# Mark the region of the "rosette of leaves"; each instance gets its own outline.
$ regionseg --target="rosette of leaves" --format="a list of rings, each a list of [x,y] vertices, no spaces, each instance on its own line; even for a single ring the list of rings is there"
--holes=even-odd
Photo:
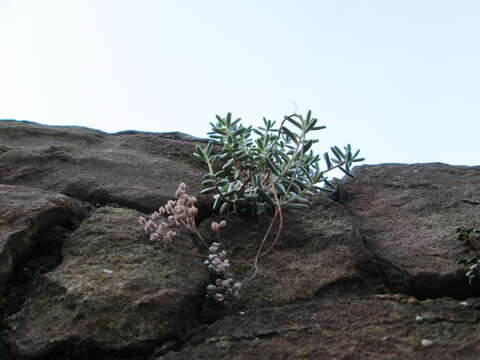
[[[319,140],[307,138],[314,132],[326,128],[318,125],[310,110],[305,117],[295,114],[285,117],[278,127],[275,122],[264,118],[262,127],[256,128],[243,126],[240,119],[233,120],[230,112],[223,118],[217,115],[217,123],[210,123],[212,131],[208,133],[212,141],[205,147],[197,146],[194,155],[206,163],[209,171],[204,177],[202,194],[214,194],[214,209],[222,214],[232,212],[238,215],[247,214],[259,214],[276,207],[300,209],[308,208],[308,197],[318,191],[332,191],[329,187],[319,187],[323,183],[330,184],[324,174],[338,168],[350,177],[352,164],[364,160],[358,157],[359,150],[353,152],[350,145],[345,146],[343,150],[336,146],[331,147],[331,154],[325,152],[323,159],[327,165],[324,171],[320,167],[321,158],[310,149]],[[220,145],[220,153],[214,153],[214,144]]]

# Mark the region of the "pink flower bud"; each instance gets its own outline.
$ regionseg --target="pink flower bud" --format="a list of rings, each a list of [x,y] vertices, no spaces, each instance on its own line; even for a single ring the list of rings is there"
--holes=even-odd
[[[215,222],[212,222],[211,227],[212,231],[217,232],[219,231],[219,224]]]

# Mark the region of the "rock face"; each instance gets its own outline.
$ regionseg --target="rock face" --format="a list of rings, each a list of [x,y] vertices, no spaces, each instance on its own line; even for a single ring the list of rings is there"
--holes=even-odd
[[[356,169],[354,180],[346,180],[344,189],[351,194],[351,199],[347,206],[354,218],[358,219],[358,228],[366,240],[368,247],[379,263],[386,283],[391,290],[408,294],[421,298],[444,297],[465,297],[472,293],[472,287],[465,282],[465,269],[455,261],[464,249],[456,239],[456,228],[463,226],[480,226],[480,167],[452,166],[437,163],[409,165],[390,164],[375,166],[363,166]]]
[[[80,201],[58,194],[27,187],[0,184],[0,285],[9,279],[15,267],[31,255],[36,244],[35,237],[57,226],[64,227],[71,227],[78,221],[79,213],[86,211],[86,207],[82,205]]]
[[[190,191],[199,192],[204,169],[192,155],[196,143],[202,143],[202,140],[175,133],[157,134],[134,132],[123,132],[111,135],[91,129],[78,127],[48,127],[28,122],[0,121],[0,143],[2,147],[0,151],[0,184],[22,185],[57,192],[73,198],[84,200],[94,204],[115,203],[142,211],[151,212],[172,197],[178,185],[182,181],[189,184]]]
[[[374,275],[376,270],[372,256],[366,248],[354,224],[354,220],[344,208],[325,198],[319,198],[314,200],[307,212],[292,211],[284,210],[284,223],[280,238],[270,253],[261,259],[254,281],[246,286],[243,295],[246,307],[270,306],[290,303],[310,298],[326,289],[348,283],[365,284],[370,275]],[[227,220],[228,226],[222,238],[233,257],[232,261],[235,278],[240,280],[251,277],[253,271],[251,262],[243,264],[244,259],[254,259],[260,242],[264,236],[271,221],[271,217],[262,217],[256,220],[231,218]],[[212,242],[216,240],[211,231],[208,231],[209,222],[203,222],[201,230]],[[277,233],[275,230],[268,238],[264,247],[265,251],[271,246]]]
[[[202,286],[206,280],[200,261],[193,262],[181,255],[171,254],[145,239],[143,231],[137,224],[138,213],[129,209],[102,207],[83,223],[64,243],[62,264],[44,276],[32,296],[20,312],[9,319],[9,326],[18,330],[13,335],[12,350],[20,358],[52,356],[48,351],[59,351],[59,358],[65,356],[64,348],[77,346],[94,353],[111,352],[140,352],[150,350],[153,344],[168,340],[187,325],[184,319],[195,319],[200,305]]]
[[[209,278],[201,257],[168,250],[148,239],[137,220],[172,198],[179,182],[187,182],[189,194],[198,195],[204,168],[191,157],[195,144],[204,141],[177,133],[164,134],[129,132],[110,134],[80,127],[50,127],[26,122],[0,121],[0,356],[6,359],[253,359],[400,359],[478,359],[480,336],[478,330],[480,283],[466,281],[465,268],[456,261],[466,250],[457,239],[456,228],[463,226],[480,226],[480,167],[451,166],[443,164],[391,164],[360,166],[354,170],[355,178],[340,180],[334,200],[318,195],[306,211],[285,211],[283,230],[275,246],[259,261],[254,279],[252,263],[272,217],[265,215],[255,219],[229,218],[220,238],[228,248],[234,279],[245,281],[241,300],[235,309],[221,309],[206,301],[204,290]],[[208,242],[216,241],[209,224],[219,218],[209,210],[208,200],[201,197],[197,229]],[[193,254],[192,234],[178,229],[177,245]],[[278,222],[263,246],[267,250],[275,239]]]

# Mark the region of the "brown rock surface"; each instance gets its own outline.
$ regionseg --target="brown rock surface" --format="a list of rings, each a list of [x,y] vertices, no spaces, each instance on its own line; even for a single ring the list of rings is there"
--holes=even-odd
[[[28,122],[0,121],[0,143],[5,149],[4,153],[0,151],[0,183],[27,186],[56,192],[96,204],[115,203],[149,213],[172,197],[179,183],[186,182],[191,192],[198,193],[201,189],[201,178],[204,173],[204,167],[192,155],[196,143],[202,143],[202,140],[178,133],[144,133],[131,131],[112,134],[81,127],[44,126]]]
[[[461,243],[457,241],[456,228],[463,226],[480,226],[480,167],[457,166],[436,163],[411,165],[391,164],[357,167],[354,172],[356,177],[344,182],[343,189],[351,194],[351,199],[346,205],[353,216],[367,246],[379,263],[387,285],[394,291],[410,294],[422,298],[446,296],[465,297],[472,293],[472,288],[465,279],[465,269],[455,261],[464,251]]]
[[[39,237],[43,233],[56,226],[67,227],[73,227],[86,209],[80,202],[63,195],[26,187],[0,184],[0,285],[8,280],[16,266],[30,256],[35,246],[35,237]]]
[[[10,336],[12,352],[19,358],[39,358],[47,355],[62,358],[76,347],[92,353],[114,352],[132,353],[152,350],[152,344],[171,339],[187,328],[186,319],[193,323],[202,298],[201,293],[207,278],[200,261],[193,261],[185,256],[167,252],[159,246],[147,240],[137,222],[139,213],[130,209],[104,207],[99,209],[88,219],[65,241],[62,264],[42,278],[31,297],[20,312],[9,318],[8,325],[13,330]]]
[[[317,298],[309,302],[295,303],[277,307],[256,308],[246,312],[243,316],[237,315],[224,318],[189,339],[188,345],[178,351],[172,351],[157,357],[156,360],[219,359],[245,360],[250,359],[319,359],[323,360],[338,359],[380,360],[455,359],[473,360],[478,358],[480,347],[480,337],[478,333],[478,321],[479,311],[471,306],[463,306],[453,300],[441,299],[419,302],[400,295],[388,297],[361,297],[354,299],[339,297]]]
[[[351,217],[345,209],[329,199],[318,197],[307,211],[284,210],[284,224],[280,238],[272,250],[260,260],[255,278],[248,283],[243,293],[245,307],[278,305],[308,299],[329,288],[344,284],[366,285],[365,281],[375,274],[376,270],[373,259],[364,245]],[[271,221],[271,217],[263,216],[255,220],[232,218],[227,219],[227,227],[221,237],[229,250],[229,255],[236,280],[242,280],[251,276],[254,271],[253,265],[257,250]],[[264,245],[264,249],[268,249],[276,236],[278,228],[276,225]],[[211,231],[208,231],[209,222],[203,222],[201,232],[210,237],[210,241],[215,241]]]
[[[4,285],[0,307],[0,358],[13,359],[255,359],[477,359],[479,351],[480,285],[476,280],[470,286],[465,279],[465,269],[456,262],[465,250],[455,234],[458,226],[480,226],[480,167],[452,166],[441,164],[387,164],[356,167],[354,179],[343,179],[334,197],[339,203],[318,195],[307,211],[285,211],[283,233],[273,250],[259,261],[257,276],[245,285],[238,308],[223,310],[203,300],[207,275],[201,260],[170,252],[149,241],[137,222],[139,211],[150,212],[172,197],[179,182],[187,182],[189,193],[198,195],[204,170],[191,156],[195,143],[203,141],[183,134],[150,134],[129,131],[113,135],[78,127],[49,127],[27,122],[0,121],[0,261]],[[235,278],[240,280],[251,274],[253,257],[270,221],[268,214],[255,219],[229,218],[221,238],[227,244]],[[215,218],[203,201],[203,212],[198,218],[200,232],[210,241],[215,240],[209,228]],[[191,235],[179,231],[178,242],[189,248]],[[56,261],[43,260],[43,249],[52,246]],[[88,202],[101,205],[94,212]],[[265,246],[272,243],[275,227]]]

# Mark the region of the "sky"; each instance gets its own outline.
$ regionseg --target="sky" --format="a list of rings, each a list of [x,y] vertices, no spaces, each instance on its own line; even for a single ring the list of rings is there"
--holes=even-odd
[[[348,144],[360,149],[368,164],[398,162],[402,163],[439,162],[462,165],[479,165],[480,115],[480,2],[459,0],[335,0],[236,0],[0,0],[0,119],[27,120],[50,125],[79,125],[110,132],[133,130],[154,132],[179,131],[204,138],[216,114],[225,115],[228,111],[243,119],[245,125],[259,126],[263,116],[276,121],[295,112],[303,114],[310,109],[326,129],[317,132],[315,150],[321,154],[333,145],[342,146]]]

